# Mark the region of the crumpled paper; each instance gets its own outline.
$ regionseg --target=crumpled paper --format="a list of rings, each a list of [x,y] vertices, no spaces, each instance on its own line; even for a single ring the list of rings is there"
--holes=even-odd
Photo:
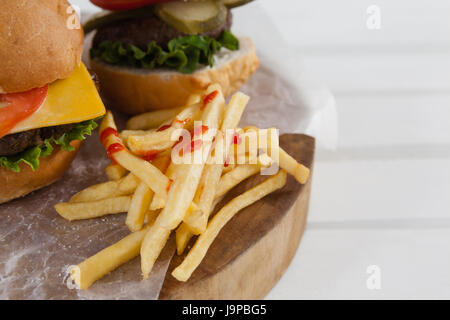
[[[103,169],[109,162],[96,134],[85,142],[72,166],[59,182],[25,197],[0,206],[0,299],[157,299],[167,268],[174,251],[173,238],[169,242],[155,265],[150,277],[144,282],[141,278],[139,257],[120,267],[84,291],[74,289],[67,277],[68,268],[121,239],[130,232],[126,228],[124,214],[106,216],[102,218],[83,221],[69,222],[60,217],[53,208],[54,204],[67,200],[76,192],[95,183],[106,181]],[[326,88],[310,80],[304,70],[288,48],[265,12],[255,3],[236,10],[233,31],[238,35],[249,35],[255,42],[261,61],[261,67],[241,90],[252,97],[240,125],[256,125],[263,128],[276,127],[283,133],[305,133],[316,137],[319,146],[334,148],[336,144],[336,118],[334,98]],[[82,13],[83,21],[90,14]]]

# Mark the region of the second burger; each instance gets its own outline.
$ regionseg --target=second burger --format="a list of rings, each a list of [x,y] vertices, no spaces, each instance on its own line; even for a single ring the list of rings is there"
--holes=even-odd
[[[184,105],[189,95],[203,90],[211,83],[220,83],[226,97],[240,88],[260,65],[253,42],[248,38],[237,38],[231,32],[232,16],[230,8],[243,4],[249,0],[237,1],[221,0],[183,1],[145,0],[133,1],[119,0],[113,1],[91,0],[94,4],[108,10],[88,21],[84,26],[86,33],[96,30],[90,54],[91,60],[91,67],[99,77],[102,88],[102,95],[111,106],[127,114],[136,114],[158,109],[172,108]]]

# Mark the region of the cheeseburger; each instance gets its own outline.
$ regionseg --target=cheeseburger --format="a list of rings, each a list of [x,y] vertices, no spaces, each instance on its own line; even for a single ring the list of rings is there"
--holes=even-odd
[[[178,107],[183,105],[191,93],[204,91],[210,83],[219,83],[226,97],[234,92],[254,73],[259,63],[252,41],[248,38],[237,38],[230,30],[232,23],[231,8],[244,4],[249,0],[129,0],[91,0],[91,2],[107,10],[88,21],[84,27],[86,33],[95,31],[90,56],[91,67],[99,77],[102,89],[102,95],[110,105],[128,114],[136,114],[157,109]]]
[[[0,0],[0,170],[0,203],[22,196],[55,182],[68,169],[78,150],[82,141],[97,125],[94,120],[104,114],[105,110],[90,74],[81,62],[82,46],[84,37],[82,29],[74,27],[68,20],[73,19],[74,11],[65,0]]]

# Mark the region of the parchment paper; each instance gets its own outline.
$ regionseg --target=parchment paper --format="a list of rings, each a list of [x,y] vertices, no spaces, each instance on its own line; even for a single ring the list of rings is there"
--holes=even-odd
[[[54,203],[68,200],[74,193],[92,184],[107,181],[102,171],[109,161],[104,155],[97,133],[85,142],[71,168],[59,182],[25,197],[0,206],[0,299],[157,299],[169,263],[174,251],[174,244],[171,240],[156,264],[148,280],[142,281],[139,258],[132,260],[93,285],[89,290],[74,290],[67,286],[67,271],[70,265],[75,265],[104,248],[116,242],[129,233],[125,224],[125,214],[113,215],[102,218],[83,221],[69,222],[60,217],[53,208]]]
[[[68,200],[72,194],[92,184],[106,181],[103,171],[108,162],[96,132],[83,146],[71,168],[59,182],[25,197],[0,206],[0,299],[157,299],[169,263],[174,251],[174,241],[170,240],[147,281],[141,281],[139,257],[114,271],[85,291],[69,289],[66,283],[68,266],[78,263],[128,234],[124,214],[113,215],[98,219],[74,222],[68,222],[58,216],[53,207],[55,203]],[[336,120],[334,98],[327,89],[309,80],[301,65],[288,49],[267,15],[258,5],[253,4],[236,10],[234,33],[251,36],[256,43],[262,66],[241,90],[252,97],[240,125],[251,124],[264,128],[277,127],[281,133],[304,133],[316,136],[319,145],[331,148],[336,146]],[[89,14],[83,13],[81,18],[86,19]]]

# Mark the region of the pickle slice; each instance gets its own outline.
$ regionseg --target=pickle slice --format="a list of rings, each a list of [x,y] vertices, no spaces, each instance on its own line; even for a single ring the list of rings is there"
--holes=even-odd
[[[161,19],[174,28],[186,34],[195,34],[204,33],[220,27],[226,22],[227,10],[223,3],[218,0],[204,0],[200,1],[175,1],[159,4],[157,6],[157,13]]]
[[[103,11],[99,14],[95,15],[84,24],[83,27],[85,34],[97,29],[108,25],[113,24],[118,21],[133,18],[137,18],[150,16],[155,13],[154,7],[151,6],[143,8],[135,9],[124,11]]]
[[[229,9],[241,6],[253,1],[254,0],[222,0],[223,4]]]

